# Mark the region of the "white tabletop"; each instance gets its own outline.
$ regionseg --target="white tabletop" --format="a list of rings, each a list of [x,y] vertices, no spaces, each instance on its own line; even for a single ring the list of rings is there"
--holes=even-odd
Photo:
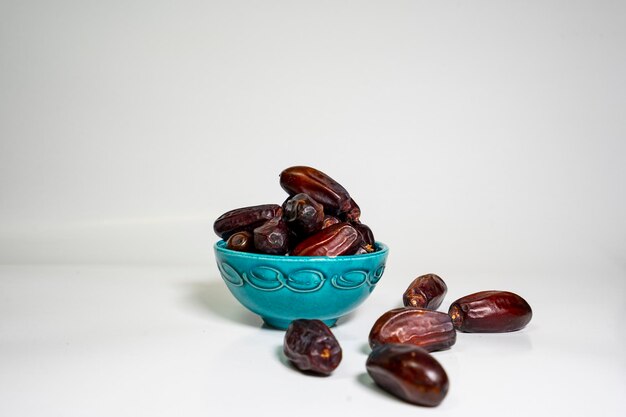
[[[398,306],[406,282],[396,276],[407,266],[398,261],[390,266],[373,294],[362,306],[333,329],[344,351],[343,362],[329,378],[303,375],[291,367],[281,353],[284,332],[263,327],[261,320],[237,303],[219,277],[216,267],[62,266],[1,266],[0,278],[0,415],[118,416],[223,415],[236,411],[275,416],[316,415],[326,406],[334,412],[367,415],[420,412],[442,415],[488,416],[521,415],[617,416],[623,404],[625,384],[624,335],[622,322],[624,283],[611,273],[520,276],[448,274],[449,292],[442,309],[457,297],[482,289],[510,289],[524,296],[534,308],[534,318],[523,331],[504,334],[459,334],[456,344],[450,350],[433,353],[447,371],[450,381],[450,393],[439,407],[429,410],[402,402],[379,390],[364,370],[368,352],[367,335],[375,319],[386,310]]]

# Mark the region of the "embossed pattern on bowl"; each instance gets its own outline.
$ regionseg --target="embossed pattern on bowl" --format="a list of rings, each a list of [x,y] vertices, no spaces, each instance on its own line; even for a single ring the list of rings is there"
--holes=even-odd
[[[218,269],[230,291],[239,302],[251,311],[261,316],[267,324],[279,328],[286,328],[291,321],[298,318],[319,319],[332,326],[337,319],[353,310],[367,298],[383,275],[389,247],[377,241],[377,251],[369,254],[334,257],[305,257],[279,256],[239,252],[226,249],[224,241],[218,241],[214,247]]]

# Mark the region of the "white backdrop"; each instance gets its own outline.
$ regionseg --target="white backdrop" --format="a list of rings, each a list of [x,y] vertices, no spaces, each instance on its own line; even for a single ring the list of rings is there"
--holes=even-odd
[[[574,321],[555,333],[563,318],[591,300],[598,309],[599,333],[620,327],[626,283],[626,81],[626,4],[622,1],[271,1],[140,1],[0,0],[0,264],[107,264],[155,267],[196,267],[205,274],[197,283],[218,278],[212,255],[212,220],[227,210],[248,205],[283,202],[285,195],[277,183],[280,170],[300,163],[320,168],[344,185],[363,209],[363,221],[392,249],[381,295],[400,292],[415,275],[434,271],[455,281],[457,296],[474,288],[466,278],[527,294],[543,312],[535,330],[557,338],[556,346],[572,337],[579,346],[595,348],[602,344],[581,345]],[[20,328],[26,305],[8,303],[31,291],[17,286],[19,273],[9,272],[0,283],[16,292],[4,300],[5,358],[22,353],[13,330]],[[389,303],[378,297],[361,316],[364,328]],[[239,306],[212,298],[219,319],[240,314]],[[617,358],[625,337],[612,335],[608,354]],[[570,380],[563,380],[562,395],[571,394]],[[48,276],[46,265],[32,274]],[[590,316],[582,321],[593,327],[596,319]],[[542,336],[530,334],[537,348]],[[539,364],[549,366],[551,353]]]
[[[362,207],[365,220],[398,256],[410,256],[434,267],[533,269],[566,263],[577,267],[590,266],[602,259],[624,265],[626,238],[626,163],[624,5],[620,2],[359,2],[184,2],[0,1],[0,262],[67,262],[211,263],[212,222],[217,215],[237,206],[284,201],[277,174],[288,165],[308,164],[322,169],[345,185]]]

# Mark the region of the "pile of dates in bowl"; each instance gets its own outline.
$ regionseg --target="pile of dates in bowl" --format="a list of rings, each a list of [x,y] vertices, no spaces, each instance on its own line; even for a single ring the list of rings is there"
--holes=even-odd
[[[281,204],[266,204],[234,209],[223,214],[214,223],[214,232],[227,242],[226,247],[231,250],[278,255],[303,256],[340,256],[370,253],[376,250],[374,236],[371,229],[360,221],[361,212],[359,207],[343,186],[324,173],[312,167],[296,166],[283,170],[280,175],[280,185],[290,196]]]
[[[289,195],[282,204],[265,204],[233,209],[219,216],[213,225],[215,233],[222,239],[214,247],[218,269],[230,291],[242,305],[262,317],[267,325],[285,330],[294,319],[319,319],[327,325],[334,325],[337,319],[353,310],[367,298],[382,276],[388,252],[386,245],[375,240],[372,230],[361,221],[361,210],[345,188],[325,173],[308,166],[294,166],[281,171],[279,184]]]

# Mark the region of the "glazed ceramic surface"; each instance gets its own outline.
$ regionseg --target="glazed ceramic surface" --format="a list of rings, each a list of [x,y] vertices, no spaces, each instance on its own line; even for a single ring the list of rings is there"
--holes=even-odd
[[[239,252],[227,249],[225,241],[219,241],[214,246],[218,268],[224,281],[235,298],[244,306],[261,317],[269,326],[286,329],[291,321],[299,318],[320,319],[330,326],[334,325],[338,318],[352,311],[366,299],[376,286],[383,274],[388,253],[388,247],[380,241],[376,243],[377,251],[369,254],[330,257],[280,256]]]

